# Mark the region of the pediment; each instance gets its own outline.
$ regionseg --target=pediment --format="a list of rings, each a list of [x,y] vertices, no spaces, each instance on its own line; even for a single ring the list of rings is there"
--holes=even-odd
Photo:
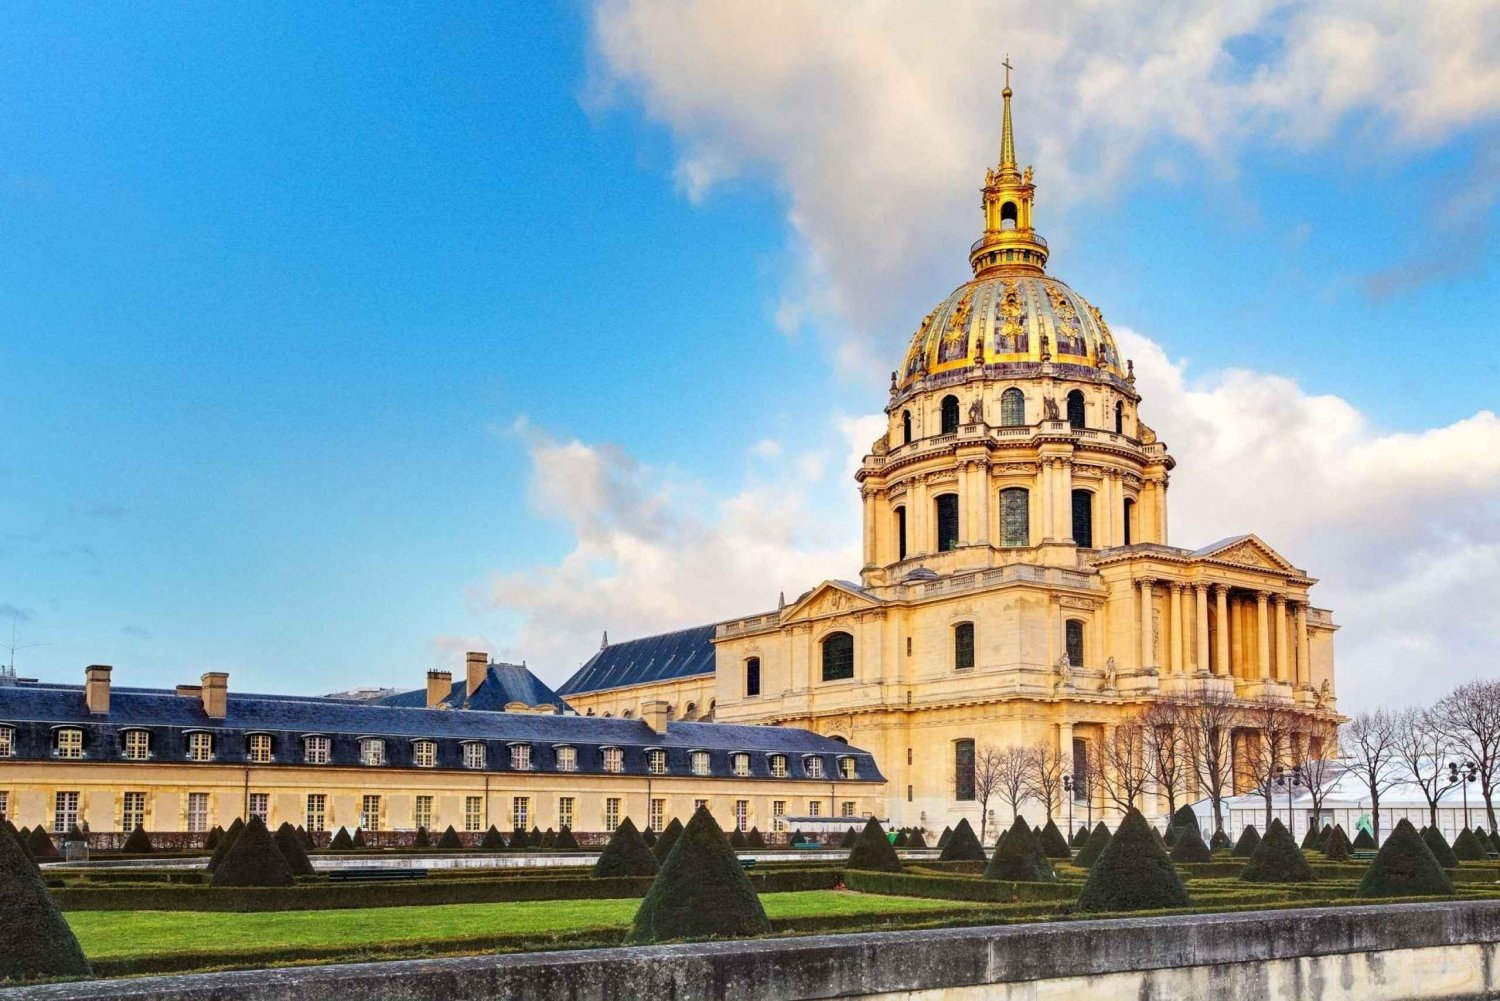
[[[1196,551],[1192,556],[1196,559],[1212,560],[1280,573],[1302,574],[1300,570],[1256,536],[1252,534],[1228,539]]]
[[[880,602],[864,592],[838,581],[826,581],[814,588],[784,612],[782,622],[817,618],[877,607]]]

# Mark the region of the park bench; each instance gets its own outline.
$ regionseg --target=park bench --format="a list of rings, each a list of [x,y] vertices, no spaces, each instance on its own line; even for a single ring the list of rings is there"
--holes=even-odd
[[[804,842],[789,846],[796,850],[821,850],[821,845],[814,843],[808,843]]]
[[[359,867],[331,870],[328,875],[331,882],[355,882],[424,879],[428,876],[428,869],[408,868]]]
[[[1373,850],[1357,850],[1352,853],[1352,858],[1357,861],[1369,861],[1374,859],[1378,853]]]
[[[757,860],[751,859],[741,859],[740,863],[742,870],[747,871],[754,869]]]

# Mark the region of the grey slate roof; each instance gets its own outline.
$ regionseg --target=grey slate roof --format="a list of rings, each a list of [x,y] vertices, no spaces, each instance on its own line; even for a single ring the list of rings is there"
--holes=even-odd
[[[454,683],[443,704],[453,709],[467,708],[473,710],[502,711],[511,703],[519,702],[528,706],[553,705],[561,712],[571,711],[566,702],[523,665],[490,663],[484,680],[466,706],[467,678],[462,676]],[[425,688],[370,700],[367,704],[412,708],[425,708],[427,704]]]
[[[608,645],[600,650],[557,690],[563,696],[645,683],[715,673],[715,659],[713,643],[716,625],[710,624]]]

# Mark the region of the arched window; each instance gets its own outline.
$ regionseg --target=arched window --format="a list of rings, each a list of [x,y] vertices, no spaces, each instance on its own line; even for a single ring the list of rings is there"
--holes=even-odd
[[[1085,406],[1083,393],[1079,390],[1074,390],[1069,392],[1066,398],[1066,409],[1068,422],[1072,428],[1081,429],[1085,427]]]
[[[937,548],[939,552],[947,552],[956,548],[959,537],[958,495],[954,494],[946,494],[935,498],[937,533]]]
[[[854,650],[854,643],[852,635],[846,632],[836,632],[827,636],[822,643],[822,680],[826,682],[853,678],[854,672],[853,654]]]
[[[1016,203],[1008,201],[1002,204],[1001,213],[1001,230],[1013,230],[1017,228],[1018,216]]]
[[[1127,497],[1123,502],[1123,528],[1124,536],[1123,543],[1131,546],[1133,539],[1133,524],[1135,517],[1136,501]]]
[[[1024,394],[1019,388],[1011,387],[1003,392],[1001,398],[1001,426],[1021,426],[1026,424]]]
[[[755,697],[760,695],[761,689],[761,663],[759,657],[751,657],[745,661],[745,693],[747,697]]]
[[[903,444],[907,444],[911,443],[913,434],[912,427],[912,413],[908,410],[903,412],[902,423],[903,421]]]
[[[975,636],[973,623],[966,622],[955,625],[953,632],[954,656],[954,670],[972,669],[975,664]]]
[[[904,506],[900,506],[895,509],[895,526],[898,560],[904,560],[907,556],[907,523],[906,510]]]
[[[1066,651],[1070,664],[1074,667],[1081,667],[1085,665],[1084,649],[1085,625],[1081,620],[1071,619],[1065,622],[1065,639]]]
[[[948,395],[941,400],[940,429],[940,434],[946,435],[956,433],[959,425],[959,402],[956,396]]]
[[[975,741],[971,739],[961,739],[954,742],[954,781],[955,799],[959,801],[973,801],[975,797]]]
[[[1021,487],[1011,487],[1000,490],[1000,516],[1001,546],[1025,547],[1029,545],[1029,489]]]
[[[1072,742],[1072,769],[1074,780],[1073,797],[1075,803],[1088,801],[1090,787],[1088,741],[1083,738],[1074,738]]]
[[[1122,401],[1117,401],[1115,407],[1115,432],[1118,434],[1124,434],[1124,409]]]
[[[1092,508],[1093,496],[1092,491],[1081,489],[1072,490],[1071,502],[1072,508],[1072,536],[1075,543],[1079,548],[1093,548],[1092,528],[1093,516]]]

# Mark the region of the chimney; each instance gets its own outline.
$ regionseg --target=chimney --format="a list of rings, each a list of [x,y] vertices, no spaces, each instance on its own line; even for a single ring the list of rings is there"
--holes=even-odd
[[[471,651],[466,654],[466,674],[467,680],[466,697],[472,697],[486,678],[489,660],[489,655],[485,652],[477,652]]]
[[[201,676],[202,700],[205,715],[211,719],[225,719],[227,715],[227,690],[228,674],[224,672],[208,672]]]
[[[429,670],[427,674],[427,692],[426,703],[428,708],[436,708],[442,705],[445,699],[450,695],[452,687],[452,675],[449,671]]]
[[[641,718],[656,734],[665,734],[667,730],[668,718],[671,707],[669,703],[663,700],[653,700],[641,704]]]
[[[86,668],[85,700],[88,712],[92,714],[108,715],[110,707],[110,688],[112,667],[107,665],[91,665]]]

